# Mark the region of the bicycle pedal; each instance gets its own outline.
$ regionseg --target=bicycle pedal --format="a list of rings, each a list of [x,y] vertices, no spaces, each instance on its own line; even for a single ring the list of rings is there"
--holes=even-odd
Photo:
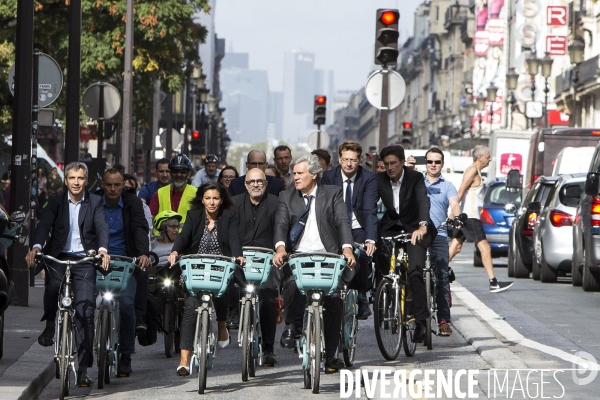
[[[117,377],[120,378],[125,377],[129,377],[130,375],[131,374],[126,374],[120,373],[122,374],[117,374]]]

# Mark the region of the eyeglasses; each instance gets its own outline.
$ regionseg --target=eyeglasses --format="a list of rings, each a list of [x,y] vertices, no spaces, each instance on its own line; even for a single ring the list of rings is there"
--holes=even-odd
[[[178,224],[176,225],[167,225],[167,229],[168,228],[179,230],[181,226]]]
[[[188,170],[186,169],[171,169],[171,174],[175,174],[184,175],[188,173]]]
[[[358,159],[344,158],[343,158],[339,160],[341,161],[339,162],[344,163],[348,163],[355,164],[359,162],[359,160]]]
[[[434,164],[438,165],[442,164],[442,160],[426,160],[426,163],[429,164]]]
[[[231,180],[235,179],[235,176],[223,176],[222,179],[225,180]]]
[[[267,164],[266,162],[248,162],[247,164],[250,166],[257,167]]]
[[[249,180],[245,181],[246,185],[250,186],[255,185],[259,186],[263,186],[265,182],[265,180],[260,179],[256,179],[254,180]]]

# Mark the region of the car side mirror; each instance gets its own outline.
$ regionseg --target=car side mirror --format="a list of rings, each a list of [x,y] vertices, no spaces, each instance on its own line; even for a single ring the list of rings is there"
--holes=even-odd
[[[504,210],[507,213],[513,214],[515,213],[517,208],[515,204],[511,203],[509,203],[505,205]]]
[[[575,199],[579,199],[581,197],[580,194],[580,187],[577,185],[568,185],[570,186],[566,186],[563,190],[563,193],[564,197]]]
[[[587,176],[585,184],[585,194],[591,196],[597,196],[599,192],[600,182],[600,173],[589,172]]]
[[[508,172],[507,176],[506,185],[506,190],[513,193],[521,190],[523,182],[523,175],[520,174],[519,170],[515,169],[513,169]]]

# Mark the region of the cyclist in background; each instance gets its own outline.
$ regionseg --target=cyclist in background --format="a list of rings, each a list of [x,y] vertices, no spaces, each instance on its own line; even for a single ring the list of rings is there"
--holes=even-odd
[[[152,250],[159,258],[158,264],[161,265],[166,264],[168,255],[171,253],[172,248],[181,228],[180,223],[182,216],[174,211],[166,210],[158,214],[154,219],[154,227],[160,234],[151,244]]]
[[[211,182],[217,182],[217,180],[221,171],[217,168],[218,158],[213,154],[207,154],[204,163],[204,168],[199,170],[195,175],[192,182],[192,186],[198,187],[206,183]]]
[[[169,167],[169,159],[163,158],[157,161],[155,165],[155,171],[157,178],[157,180],[150,182],[143,186],[141,190],[139,191],[138,196],[146,204],[150,204],[153,196],[156,191],[161,188],[168,185],[170,183],[171,177]]]

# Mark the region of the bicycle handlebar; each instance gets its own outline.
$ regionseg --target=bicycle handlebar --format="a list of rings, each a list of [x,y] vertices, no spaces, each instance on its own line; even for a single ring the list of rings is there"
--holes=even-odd
[[[75,261],[63,261],[49,255],[41,253],[37,253],[35,257],[36,262],[40,262],[43,258],[63,265],[72,264],[79,264],[87,262],[90,262],[94,264],[99,264],[101,261],[101,256],[97,255],[90,257],[84,257],[79,260]]]
[[[391,237],[382,237],[382,240],[390,242],[393,241],[403,243],[407,243],[411,241],[412,235],[413,234],[407,233],[401,233],[401,234]]]
[[[168,268],[171,268],[180,263],[178,262],[185,259],[198,258],[212,258],[217,259],[222,261],[226,261],[234,263],[239,266],[241,265],[241,261],[234,257],[218,255],[210,254],[188,254],[190,255],[185,255],[179,256],[179,258],[177,262],[168,266]]]

